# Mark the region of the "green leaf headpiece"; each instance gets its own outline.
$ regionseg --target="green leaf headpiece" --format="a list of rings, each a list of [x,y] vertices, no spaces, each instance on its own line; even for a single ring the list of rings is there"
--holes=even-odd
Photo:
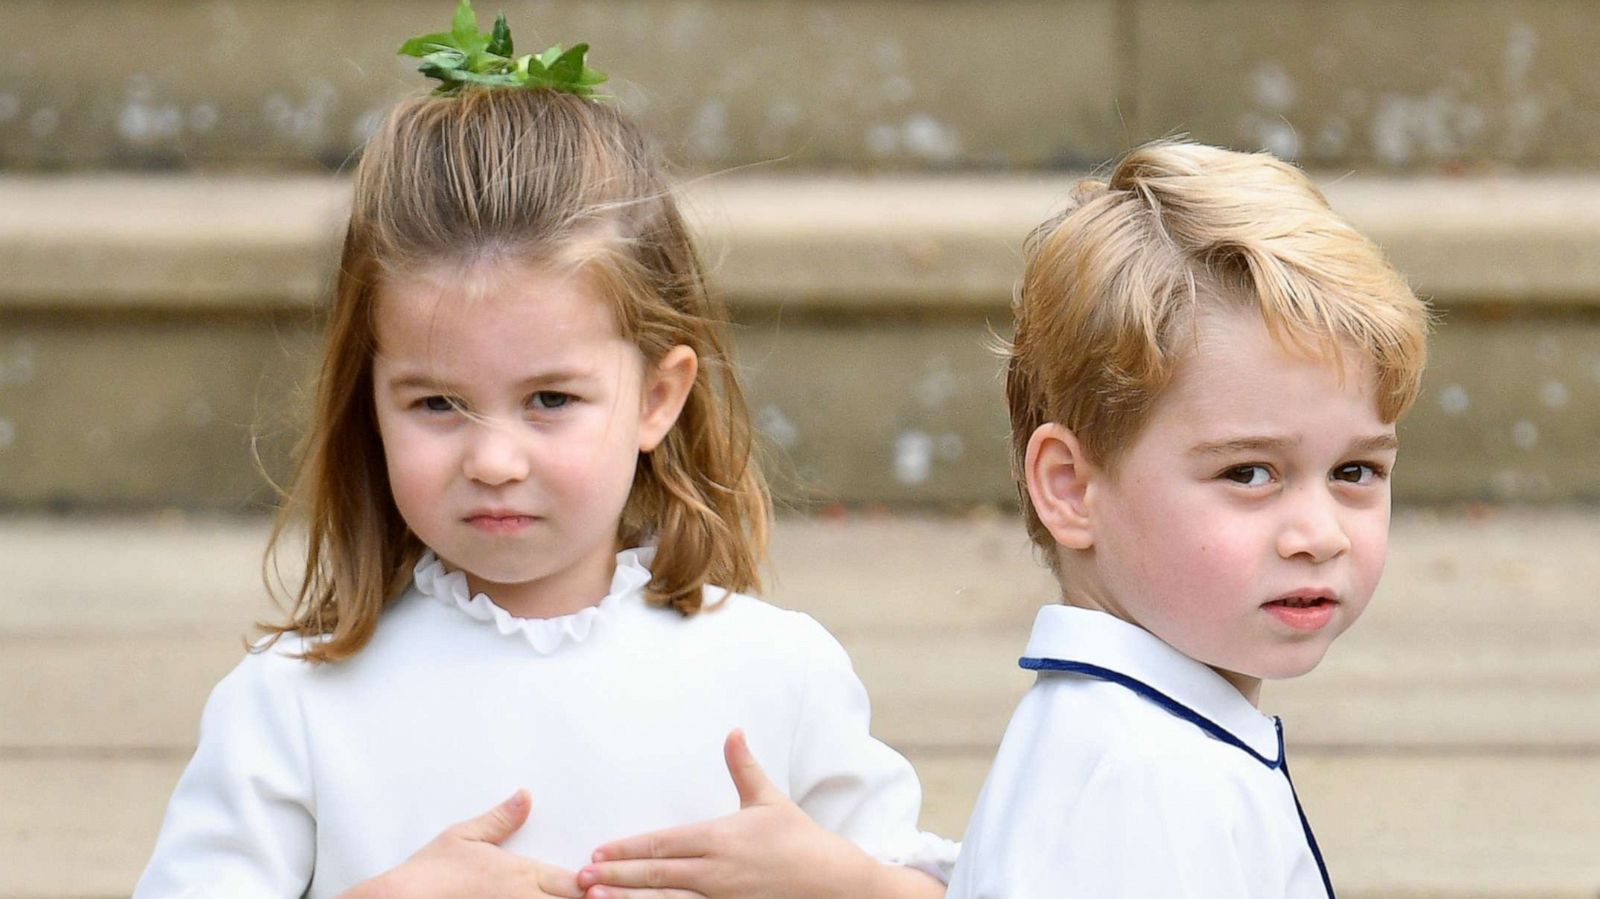
[[[503,13],[498,16],[490,34],[480,33],[470,0],[460,0],[450,31],[423,35],[407,40],[398,51],[402,55],[421,58],[421,73],[442,83],[433,92],[437,95],[455,95],[467,84],[493,86],[552,89],[591,99],[597,98],[594,88],[608,79],[606,75],[585,65],[588,44],[580,43],[564,50],[558,44],[538,54],[515,56],[510,31]]]

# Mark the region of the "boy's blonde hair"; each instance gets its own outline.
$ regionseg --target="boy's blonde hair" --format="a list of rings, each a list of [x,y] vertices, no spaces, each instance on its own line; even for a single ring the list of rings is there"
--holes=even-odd
[[[1418,395],[1431,316],[1377,247],[1332,211],[1323,195],[1300,170],[1265,153],[1250,154],[1185,142],[1165,141],[1138,148],[1119,161],[1106,181],[1082,180],[1074,187],[1068,207],[1035,229],[1025,247],[1025,269],[1014,304],[1015,334],[1006,351],[1013,469],[1032,540],[1054,561],[1054,542],[1031,505],[1022,470],[1031,433],[1049,421],[1071,429],[1088,459],[1114,473],[1119,454],[1135,440],[1188,346],[1197,311],[1209,306],[1257,310],[1276,339],[1290,349],[1339,362],[1343,349],[1367,358],[1375,367],[1377,411],[1384,422],[1397,421]]]
[[[423,546],[407,527],[391,496],[374,408],[372,371],[378,298],[385,280],[442,265],[494,260],[558,266],[580,262],[607,294],[621,332],[652,366],[677,344],[691,347],[699,358],[699,371],[676,425],[653,452],[642,455],[617,535],[623,546],[659,541],[647,599],[694,615],[707,583],[738,592],[758,589],[771,511],[767,489],[753,458],[753,429],[729,353],[724,306],[706,290],[699,260],[660,163],[642,134],[612,107],[550,90],[468,88],[455,96],[423,96],[401,101],[366,145],[354,179],[353,202],[334,293],[311,427],[299,451],[298,468],[268,547],[269,588],[286,529],[299,523],[306,528],[307,551],[299,587],[289,592],[289,621],[263,626],[275,637],[289,632],[326,638],[308,644],[307,657],[324,662],[354,655],[371,637],[383,607],[406,587]]]

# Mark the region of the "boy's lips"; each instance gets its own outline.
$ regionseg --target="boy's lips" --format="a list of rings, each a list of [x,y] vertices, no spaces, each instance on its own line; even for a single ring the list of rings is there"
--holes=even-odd
[[[1295,630],[1312,632],[1322,629],[1330,622],[1339,605],[1337,598],[1331,591],[1319,590],[1302,590],[1289,593],[1263,604],[1262,608],[1280,622]]]

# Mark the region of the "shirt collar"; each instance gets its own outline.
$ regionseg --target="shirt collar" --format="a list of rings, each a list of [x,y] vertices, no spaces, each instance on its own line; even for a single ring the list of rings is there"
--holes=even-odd
[[[1197,718],[1228,734],[1272,768],[1283,761],[1278,722],[1260,712],[1228,681],[1206,665],[1187,656],[1144,629],[1103,612],[1053,604],[1040,609],[1021,666],[1039,670],[1074,665],[1100,669],[1121,677],[1101,677],[1119,683],[1210,732]],[[1163,697],[1181,708],[1174,708],[1157,697]]]

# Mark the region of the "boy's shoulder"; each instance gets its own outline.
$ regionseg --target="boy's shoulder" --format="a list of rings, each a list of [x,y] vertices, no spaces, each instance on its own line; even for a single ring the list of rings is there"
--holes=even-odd
[[[1234,745],[1212,737],[1196,725],[1113,682],[1071,674],[1045,674],[1016,707],[972,824],[994,852],[994,843],[1021,839],[1041,852],[1060,852],[1063,845],[1098,845],[1110,830],[1127,835],[1158,831],[1189,839],[1201,834],[1228,846],[1240,840],[1276,844],[1280,841],[1273,782],[1276,772]]]
[[[1108,777],[1137,776],[1167,776],[1204,779],[1219,785],[1251,778],[1264,767],[1254,755],[1212,736],[1192,721],[1112,681],[1076,675],[1044,674],[1017,708],[1017,721],[1035,733],[1035,742],[1054,749],[1046,755],[1069,754]]]

